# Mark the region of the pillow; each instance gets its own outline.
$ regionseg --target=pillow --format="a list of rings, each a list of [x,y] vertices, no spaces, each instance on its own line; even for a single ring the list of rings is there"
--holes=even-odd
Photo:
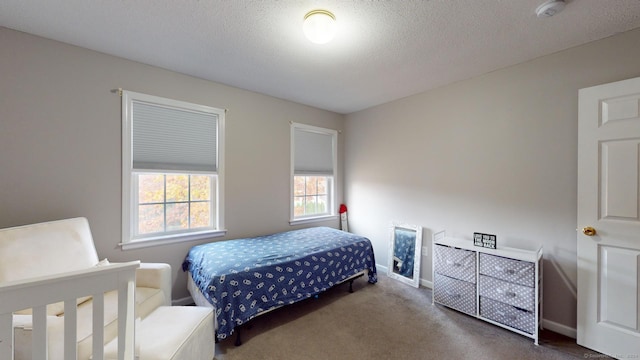
[[[95,265],[94,266],[96,267],[110,265],[110,263],[108,259],[106,258],[102,260],[101,260]]]
[[[104,259],[99,261],[94,267],[108,266],[110,263],[107,258]],[[93,298],[91,297],[93,296],[86,296],[77,299],[77,305],[79,305]],[[64,310],[64,305],[62,308],[62,312],[59,314],[57,315],[63,314]]]
[[[60,316],[64,314],[64,302],[56,302],[58,303],[48,304],[47,307],[47,315]],[[93,296],[85,296],[77,299],[75,304],[79,305],[90,300]],[[32,315],[32,309],[30,308],[14,312],[14,314],[25,315]],[[108,266],[110,263],[107,258],[99,261],[94,267]]]

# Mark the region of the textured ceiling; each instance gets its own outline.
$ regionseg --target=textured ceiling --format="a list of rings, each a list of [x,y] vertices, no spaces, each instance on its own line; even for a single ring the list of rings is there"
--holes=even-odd
[[[545,0],[424,0],[386,1],[218,0],[1,0],[0,5],[0,26],[6,27],[218,82],[341,113],[349,113],[482,74],[618,33],[640,27],[640,0],[569,0],[564,11],[550,18],[536,18],[535,9]],[[328,9],[336,15],[339,28],[336,38],[328,44],[316,45],[305,39],[302,32],[302,20],[306,12],[318,8]]]

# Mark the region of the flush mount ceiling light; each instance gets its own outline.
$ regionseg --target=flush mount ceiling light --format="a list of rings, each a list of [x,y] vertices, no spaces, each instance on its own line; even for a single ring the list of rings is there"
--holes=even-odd
[[[326,10],[312,10],[304,16],[303,30],[306,37],[312,42],[318,44],[324,44],[332,40],[336,32],[335,16],[330,12]]]
[[[566,4],[564,0],[550,0],[540,5],[536,10],[537,17],[541,18],[544,17],[550,17],[563,10]]]

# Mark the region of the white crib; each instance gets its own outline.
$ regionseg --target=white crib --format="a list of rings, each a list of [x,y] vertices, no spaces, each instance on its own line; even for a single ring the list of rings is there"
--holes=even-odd
[[[0,285],[0,359],[14,359],[14,337],[13,312],[27,308],[33,308],[32,359],[43,360],[48,359],[48,342],[46,305],[64,301],[64,359],[77,359],[77,327],[76,299],[86,296],[93,296],[93,359],[100,360],[104,359],[104,292],[118,289],[118,360],[134,360],[135,300],[136,270],[140,265],[139,260],[131,262],[113,264],[60,274],[4,283]]]

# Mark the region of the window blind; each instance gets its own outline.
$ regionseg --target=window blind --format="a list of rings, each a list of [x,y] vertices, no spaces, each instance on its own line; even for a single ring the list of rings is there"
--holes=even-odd
[[[334,171],[333,157],[333,134],[321,133],[307,130],[300,128],[295,128],[294,133],[294,174],[299,175],[333,175]]]
[[[201,171],[217,172],[217,126],[218,118],[217,114],[174,107],[163,106],[151,103],[134,100],[132,104],[132,157],[134,169],[157,170]]]

